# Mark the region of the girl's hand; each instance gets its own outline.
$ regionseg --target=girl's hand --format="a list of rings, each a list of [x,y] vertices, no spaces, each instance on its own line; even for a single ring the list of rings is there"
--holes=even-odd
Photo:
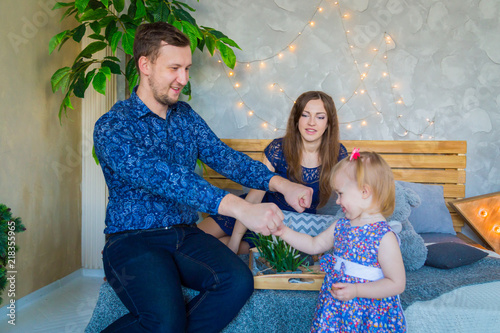
[[[356,284],[346,283],[333,283],[332,286],[330,293],[331,293],[333,297],[341,301],[348,301],[356,297],[357,297],[357,289]]]

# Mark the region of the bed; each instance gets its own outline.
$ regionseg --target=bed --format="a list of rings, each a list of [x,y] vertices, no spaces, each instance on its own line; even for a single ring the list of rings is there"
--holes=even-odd
[[[449,206],[448,202],[465,197],[466,142],[462,141],[341,141],[350,152],[355,147],[380,152],[390,165],[397,180],[411,187],[422,199],[420,211],[413,209],[410,221],[428,249],[426,264],[419,269],[407,271],[407,286],[401,297],[409,332],[500,332],[500,255],[476,245],[461,233],[464,222]],[[312,319],[318,291],[257,289],[236,317],[223,332],[308,332]],[[97,304],[85,332],[98,332],[128,312],[106,281],[101,287]],[[224,140],[230,146],[246,153],[253,158],[260,159],[263,150],[270,140],[234,140]],[[214,185],[240,192],[242,187],[219,175],[209,168],[204,168],[204,177]],[[318,215],[330,216],[335,214],[335,206],[331,204]],[[197,291],[184,288],[186,301],[195,296]],[[241,260],[248,261],[248,256],[241,255]]]

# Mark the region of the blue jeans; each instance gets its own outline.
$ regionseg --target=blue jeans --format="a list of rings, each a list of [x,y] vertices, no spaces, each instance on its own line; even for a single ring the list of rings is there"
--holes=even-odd
[[[227,247],[223,243],[194,226],[183,225],[165,229],[144,230],[112,235],[106,243],[103,253],[104,270],[108,281],[130,313],[125,315],[110,325],[104,332],[219,332],[234,318],[253,292],[253,276],[246,264]],[[180,284],[201,292],[186,305]]]

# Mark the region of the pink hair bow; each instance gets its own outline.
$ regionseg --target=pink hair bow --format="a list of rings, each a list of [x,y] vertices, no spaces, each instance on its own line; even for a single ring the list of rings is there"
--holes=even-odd
[[[357,159],[360,155],[359,150],[358,148],[354,148],[350,157],[350,161],[354,160],[352,159]]]

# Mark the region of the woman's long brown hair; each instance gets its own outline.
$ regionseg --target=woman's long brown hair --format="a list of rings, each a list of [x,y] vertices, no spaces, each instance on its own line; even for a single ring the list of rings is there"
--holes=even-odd
[[[303,183],[301,160],[302,162],[303,140],[298,128],[298,123],[301,116],[307,103],[312,100],[321,100],[327,113],[327,126],[322,138],[319,150],[319,156],[321,167],[320,180],[320,198],[319,207],[324,206],[330,198],[332,191],[332,187],[330,183],[330,175],[332,170],[338,159],[340,145],[339,132],[339,127],[336,108],[333,99],[326,93],[319,91],[309,91],[300,95],[293,105],[288,121],[285,135],[283,138],[283,146],[284,156],[288,166],[288,178],[293,181]]]

